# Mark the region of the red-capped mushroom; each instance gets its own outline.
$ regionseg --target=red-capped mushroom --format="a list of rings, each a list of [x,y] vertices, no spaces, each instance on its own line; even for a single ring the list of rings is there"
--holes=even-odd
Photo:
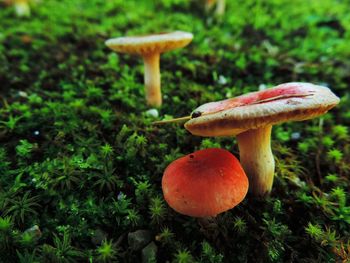
[[[176,160],[167,167],[162,178],[162,186],[164,197],[168,204],[176,211],[182,214],[194,217],[211,217],[228,210],[234,207],[244,199],[248,190],[248,180],[238,160],[229,151],[216,148],[200,150]]]

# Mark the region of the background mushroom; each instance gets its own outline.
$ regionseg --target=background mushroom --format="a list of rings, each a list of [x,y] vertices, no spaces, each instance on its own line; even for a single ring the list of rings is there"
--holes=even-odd
[[[3,0],[4,4],[8,6],[13,5],[15,10],[16,15],[19,17],[29,17],[31,13],[30,8],[29,1],[31,0]]]
[[[162,105],[161,87],[159,63],[160,63],[160,54],[177,48],[181,48],[187,45],[192,41],[193,37],[191,33],[179,31],[176,31],[171,33],[163,33],[144,36],[137,36],[114,38],[106,41],[106,45],[113,50],[119,52],[123,53],[136,54],[142,56],[145,68],[144,73],[144,77],[146,92],[146,100],[149,105],[158,107]]]
[[[226,100],[204,104],[196,109],[192,115],[192,119],[185,123],[185,128],[193,134],[201,136],[230,136],[237,135],[237,139],[240,152],[240,160],[245,171],[249,177],[250,190],[254,195],[262,196],[269,193],[272,187],[274,174],[274,158],[271,149],[270,141],[272,125],[288,121],[300,121],[314,118],[323,114],[339,103],[339,98],[331,92],[328,88],[308,83],[286,83],[270,89],[251,93],[234,98]]]
[[[213,6],[216,2],[216,0],[205,0],[204,3],[205,1],[204,5],[205,3],[205,9],[207,12],[211,10]]]
[[[167,167],[162,178],[162,186],[164,197],[168,204],[176,211],[182,214],[194,217],[211,217],[230,209],[240,203],[244,198],[248,190],[248,179],[238,160],[229,151],[212,147],[211,149],[200,150],[176,160]]]
[[[205,0],[205,9],[207,12],[211,10],[214,5],[215,3],[216,5],[215,14],[219,16],[223,15],[225,12],[225,0]]]
[[[29,2],[28,0],[14,0],[14,5],[17,16],[22,17],[29,17],[31,13],[30,9]]]

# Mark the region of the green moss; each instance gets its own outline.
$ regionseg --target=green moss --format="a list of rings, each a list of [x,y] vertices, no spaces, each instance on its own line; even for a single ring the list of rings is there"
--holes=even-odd
[[[164,262],[338,262],[349,258],[350,215],[349,202],[350,149],[349,72],[350,18],[346,1],[289,1],[283,0],[261,1],[227,1],[227,13],[221,19],[205,12],[201,1],[173,0],[112,1],[98,0],[49,0],[32,5],[32,15],[28,18],[16,18],[13,8],[0,3],[0,175],[0,262],[141,262],[142,252],[129,249],[127,234],[140,229],[150,230],[154,243],[158,247],[157,261]],[[222,99],[257,90],[260,84],[271,86],[290,81],[308,81],[329,86],[341,99],[341,104],[321,119],[298,123],[288,123],[274,127],[272,144],[276,160],[276,177],[271,197],[265,200],[257,200],[249,196],[237,207],[219,216],[205,228],[194,219],[180,215],[170,209],[162,198],[161,177],[167,165],[184,154],[203,148],[221,147],[238,154],[237,144],[233,138],[201,138],[192,136],[180,125],[154,126],[151,122],[161,119],[188,115],[194,108],[205,102]],[[163,54],[161,58],[162,86],[164,103],[157,118],[150,115],[144,98],[143,67],[141,58],[111,52],[104,44],[105,39],[116,36],[169,31],[183,30],[192,32],[195,37],[189,47]],[[39,225],[43,235],[37,240],[24,232],[34,225]],[[94,243],[96,231],[104,233],[103,242]]]

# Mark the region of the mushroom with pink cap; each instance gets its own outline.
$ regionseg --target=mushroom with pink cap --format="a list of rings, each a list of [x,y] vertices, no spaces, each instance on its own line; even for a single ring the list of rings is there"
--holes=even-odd
[[[184,47],[192,41],[193,37],[191,33],[180,31],[175,31],[170,33],[163,33],[140,36],[120,37],[107,40],[105,43],[111,49],[118,52],[138,55],[143,58],[145,68],[144,73],[144,77],[146,96],[147,103],[152,106],[159,107],[162,103],[161,89],[160,72],[160,54],[171,50]]]
[[[185,124],[185,128],[194,135],[210,137],[217,136],[237,136],[241,163],[249,179],[250,190],[254,195],[263,196],[270,193],[273,183],[275,167],[274,159],[271,148],[271,134],[272,126],[278,124],[289,121],[301,121],[317,117],[325,113],[339,103],[339,99],[329,88],[308,83],[302,83],[296,82],[282,84],[270,89],[250,93],[233,98],[205,104],[194,110],[191,116],[187,117],[179,118],[179,120],[188,120]]]
[[[325,113],[339,103],[339,99],[329,88],[308,83],[285,83],[270,89],[246,94],[238,97],[217,102],[207,103],[197,108],[194,112],[199,116],[190,120],[185,123],[185,128],[193,134],[201,136],[235,136],[236,134],[240,153],[240,160],[244,169],[248,176],[250,184],[250,192],[256,195],[261,196],[268,194],[271,190],[273,182],[275,166],[270,142],[271,136],[271,130],[273,125],[289,121],[301,121],[317,117]]]

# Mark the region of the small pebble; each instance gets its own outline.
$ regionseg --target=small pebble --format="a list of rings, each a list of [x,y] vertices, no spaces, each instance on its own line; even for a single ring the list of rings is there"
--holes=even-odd
[[[28,96],[28,94],[24,91],[19,91],[18,94],[20,97],[27,98]]]
[[[128,243],[131,249],[135,251],[138,251],[145,247],[146,245],[150,243],[152,239],[152,235],[150,231],[148,230],[138,230],[134,232],[130,232],[128,235]]]
[[[121,200],[123,198],[124,194],[121,192],[120,191],[117,197],[117,200]]]
[[[147,246],[143,248],[141,254],[142,252],[142,263],[155,262],[156,262],[157,252],[158,249],[155,243],[153,242],[152,242],[147,245]]]
[[[147,111],[146,110],[146,115],[156,118],[159,116],[158,110],[156,109],[151,109]]]
[[[218,82],[220,85],[224,85],[227,84],[227,79],[222,75],[220,75],[218,81]]]
[[[291,135],[291,139],[296,140],[298,140],[300,137],[300,133],[298,132],[293,132]]]

